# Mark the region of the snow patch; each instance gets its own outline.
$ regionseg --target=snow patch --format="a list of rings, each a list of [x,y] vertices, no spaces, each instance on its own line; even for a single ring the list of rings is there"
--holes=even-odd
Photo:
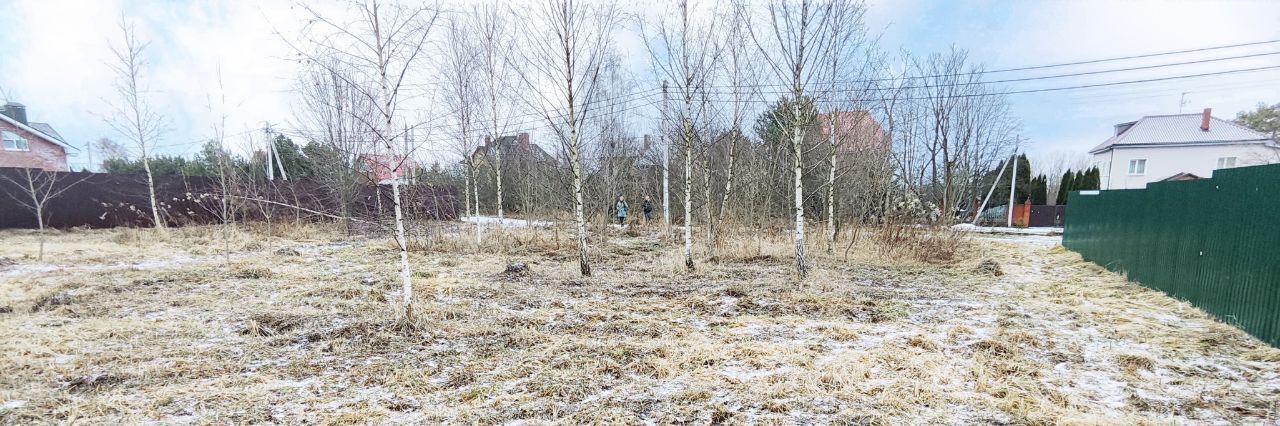
[[[463,216],[460,221],[471,223],[478,223],[482,225],[499,225],[505,228],[515,228],[532,227],[543,228],[552,226],[554,222],[536,220],[522,219],[504,218],[500,219],[493,216]]]

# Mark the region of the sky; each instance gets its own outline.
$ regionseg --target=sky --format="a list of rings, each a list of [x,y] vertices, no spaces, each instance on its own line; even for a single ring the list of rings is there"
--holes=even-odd
[[[242,145],[259,136],[265,121],[286,130],[294,120],[295,95],[291,93],[299,63],[288,42],[303,25],[302,11],[288,1],[11,0],[0,3],[0,42],[7,50],[0,58],[0,86],[10,99],[26,104],[30,121],[49,122],[72,144],[81,147],[101,137],[125,140],[112,126],[118,98],[113,88],[111,43],[118,43],[120,17],[126,18],[149,41],[148,97],[167,118],[167,130],[158,152],[191,156],[225,114],[228,139]],[[1260,0],[1193,1],[1085,0],[870,0],[866,25],[885,50],[905,49],[919,56],[955,48],[968,50],[971,60],[995,70],[1276,40],[1280,40],[1280,1]],[[1226,119],[1261,102],[1280,103],[1280,70],[1263,71],[1074,90],[1009,95],[1013,116],[1021,121],[1024,150],[1034,156],[1080,155],[1110,136],[1113,125],[1146,115],[1190,113],[1213,107],[1213,115]],[[1149,79],[1280,65],[1280,54],[1138,70],[1004,83],[1003,88],[1014,91]],[[1028,78],[1215,59],[1280,51],[1280,43],[1076,66],[989,74],[987,80]],[[633,68],[641,68],[647,58],[637,36],[624,34],[617,43]],[[84,150],[70,161],[77,170],[90,161]],[[639,77],[653,76],[648,70],[635,69]]]

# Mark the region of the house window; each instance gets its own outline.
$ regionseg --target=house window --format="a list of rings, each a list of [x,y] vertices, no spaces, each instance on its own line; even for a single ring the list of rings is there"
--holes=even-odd
[[[3,149],[9,151],[28,151],[29,147],[28,142],[15,133],[6,131],[1,132],[2,133],[3,139]]]
[[[1217,165],[1216,169],[1222,169],[1231,168],[1235,167],[1237,157],[1219,157],[1217,160]]]
[[[1145,171],[1146,159],[1133,159],[1135,160],[1130,160],[1129,164],[1128,175],[1144,175]]]

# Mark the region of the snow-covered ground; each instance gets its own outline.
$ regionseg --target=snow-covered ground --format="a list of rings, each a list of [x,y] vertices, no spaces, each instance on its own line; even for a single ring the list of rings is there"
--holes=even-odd
[[[491,225],[496,226],[500,225],[506,228],[539,227],[550,227],[554,222],[524,219],[506,218],[500,219],[495,216],[464,216],[460,220],[470,223],[475,223],[479,222],[482,225],[487,226]]]
[[[1004,234],[1037,235],[1061,235],[1064,228],[1046,227],[1034,227],[1026,228],[1004,227],[990,227],[978,226],[965,223],[951,226],[953,230],[963,232],[987,233]]]

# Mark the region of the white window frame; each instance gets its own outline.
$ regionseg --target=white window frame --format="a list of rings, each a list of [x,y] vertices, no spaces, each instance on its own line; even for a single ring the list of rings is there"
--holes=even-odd
[[[1232,168],[1236,167],[1237,161],[1238,163],[1238,158],[1234,156],[1229,157],[1217,157],[1217,165],[1215,170]],[[1229,160],[1229,165],[1225,160]]]
[[[30,151],[29,142],[16,133],[8,131],[0,131],[0,135],[2,135],[3,143],[2,149],[6,151]],[[12,142],[12,147],[10,146],[10,142]]]
[[[1145,168],[1147,159],[1133,159],[1129,160],[1128,175],[1135,176],[1140,176],[1145,175]]]

